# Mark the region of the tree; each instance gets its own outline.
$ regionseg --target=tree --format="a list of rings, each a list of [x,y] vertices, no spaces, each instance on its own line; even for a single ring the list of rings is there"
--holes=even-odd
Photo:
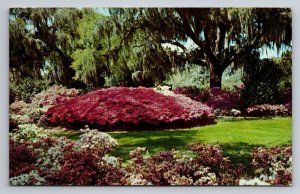
[[[82,11],[82,18],[78,20],[78,24],[76,30],[79,35],[78,44],[78,48],[73,52],[71,56],[74,60],[71,66],[75,71],[75,75],[74,79],[79,80],[86,84],[89,87],[102,87],[105,81],[104,79],[106,73],[107,74],[109,70],[108,67],[108,57],[106,49],[107,45],[107,41],[99,36],[95,36],[94,33],[95,25],[102,22],[105,18],[104,16],[96,12],[92,9],[88,8],[84,8]]]
[[[291,10],[287,8],[128,8],[114,8],[109,10],[113,23],[106,26],[106,29],[112,29],[121,36],[121,42],[122,46],[129,48],[135,34],[141,31],[146,34],[145,39],[150,40],[155,50],[160,50],[162,43],[168,43],[176,46],[182,49],[194,62],[198,60],[198,64],[206,66],[210,69],[210,87],[221,87],[222,74],[227,67],[232,64],[239,65],[242,58],[253,51],[259,48],[275,48],[280,49],[285,45],[291,46]],[[184,44],[190,38],[197,47],[191,54]],[[151,55],[152,50],[143,50],[143,56]],[[152,65],[146,62],[142,64],[146,66]],[[161,54],[167,54],[164,52],[158,52]],[[189,57],[184,60],[189,61]],[[164,66],[161,62],[159,65]]]
[[[80,10],[73,8],[11,8],[10,13],[10,70],[12,77],[16,80],[25,77],[40,78],[44,75],[48,76],[48,79],[68,86],[71,82],[75,72],[70,66],[73,60],[71,56],[77,45],[78,34],[76,32],[77,20],[82,15]]]

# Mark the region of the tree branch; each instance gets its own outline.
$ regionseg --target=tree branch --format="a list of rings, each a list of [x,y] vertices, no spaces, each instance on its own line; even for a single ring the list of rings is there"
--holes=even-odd
[[[187,48],[179,42],[178,41],[166,40],[161,40],[161,43],[168,43],[173,45],[176,46],[180,47],[184,52],[185,50],[186,52]]]
[[[219,31],[217,43],[217,53],[216,51],[218,59],[220,60],[222,52],[224,48],[225,42],[226,27],[225,23],[221,22],[219,22],[218,28],[219,26]]]
[[[229,63],[235,62],[236,61],[248,53],[252,51],[252,50],[260,47],[259,42],[262,36],[263,35],[258,35],[253,42],[246,46],[244,46],[244,48],[238,52],[232,55],[229,61]]]

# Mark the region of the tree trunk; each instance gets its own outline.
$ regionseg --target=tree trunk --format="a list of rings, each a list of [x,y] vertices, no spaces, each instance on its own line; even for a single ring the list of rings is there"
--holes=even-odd
[[[223,70],[219,64],[218,65],[210,64],[210,88],[217,87],[221,88],[222,75],[224,70]]]

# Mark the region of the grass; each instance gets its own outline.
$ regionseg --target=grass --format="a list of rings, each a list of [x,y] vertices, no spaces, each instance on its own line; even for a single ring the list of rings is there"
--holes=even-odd
[[[253,148],[261,146],[265,147],[291,145],[292,143],[292,119],[290,118],[253,119],[235,118],[229,118],[225,119],[219,119],[217,124],[213,125],[183,129],[159,131],[120,132],[114,132],[108,133],[118,141],[119,146],[112,153],[113,156],[121,157],[126,161],[129,157],[129,152],[137,147],[146,147],[150,154],[156,153],[163,150],[179,149],[180,150],[187,150],[186,145],[193,142],[201,142],[207,144],[219,144],[221,145],[225,155],[230,157],[232,161],[236,163],[240,162],[245,163],[249,163],[250,159],[250,153]],[[59,134],[68,136],[73,139],[78,139],[78,134],[64,132],[66,134]]]

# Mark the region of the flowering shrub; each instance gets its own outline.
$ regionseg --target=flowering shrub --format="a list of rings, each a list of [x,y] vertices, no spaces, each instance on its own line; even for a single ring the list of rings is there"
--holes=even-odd
[[[199,90],[199,89],[192,87],[179,87],[175,89],[174,92],[176,94],[181,94],[188,97],[192,99],[193,99],[197,98],[195,97],[198,96],[200,91]]]
[[[289,147],[284,147],[262,148],[258,148],[254,150],[253,149],[252,156],[253,160],[252,161],[252,165],[255,170],[255,174],[261,179],[259,180],[269,183],[273,185],[291,185],[292,183],[292,150],[291,146],[287,146]]]
[[[129,173],[129,184],[132,185],[202,185],[235,185],[242,173],[242,166],[238,166],[236,167],[230,164],[230,160],[228,158],[224,158],[221,150],[219,146],[213,146],[196,143],[188,145],[190,149],[197,153],[197,157],[195,158],[186,155],[174,150],[170,151],[164,151],[152,156],[143,156],[144,148],[138,148],[130,153],[131,158],[128,166],[126,169]]]
[[[12,141],[10,141],[9,144],[9,176],[11,177],[18,176],[25,173],[29,173],[30,171],[35,169],[36,155],[33,151],[24,144],[19,144]]]
[[[244,166],[240,164],[232,164],[228,157],[224,157],[221,147],[218,145],[206,145],[198,143],[189,144],[188,147],[191,151],[182,152],[177,150],[165,151],[152,155],[146,152],[146,148],[138,148],[130,152],[130,159],[126,167],[122,166],[121,160],[112,156],[108,155],[112,148],[116,145],[116,141],[109,136],[99,131],[86,129],[81,137],[80,143],[75,142],[65,137],[56,138],[52,137],[41,138],[37,141],[24,144],[20,144],[10,141],[10,184],[15,185],[116,185],[290,185],[292,180],[291,167],[291,147],[258,148],[254,150],[252,154],[253,160],[251,164],[255,177],[248,173],[246,177],[243,177]],[[102,143],[97,145],[90,134],[94,134]]]
[[[291,88],[287,88],[289,89],[286,89],[282,91],[281,92],[281,103],[285,105],[288,111],[288,115],[292,115],[292,92]]]
[[[35,95],[34,96],[31,100],[32,103],[34,104],[38,104],[39,106],[46,107],[54,105],[64,101],[71,98],[78,96],[80,93],[80,91],[74,88],[68,89],[66,87],[59,85],[54,85],[52,86],[46,90],[39,93]]]
[[[35,123],[39,122],[43,113],[47,111],[49,107],[50,107],[66,100],[74,97],[78,95],[80,91],[75,89],[68,89],[62,86],[60,86],[54,85],[46,90],[34,95],[31,99],[30,102],[26,103],[23,101],[15,101],[14,103],[10,104],[9,111],[10,109],[10,128],[16,128],[18,124],[24,124]]]
[[[263,104],[259,105],[254,105],[247,108],[246,111],[245,111],[248,116],[260,116],[258,117],[265,116],[285,116],[289,115],[289,111],[287,107],[283,105],[276,105],[266,104]]]
[[[18,176],[10,178],[9,181],[11,184],[12,185],[16,186],[25,185],[42,185],[46,183],[46,180],[42,177],[39,174],[37,170],[33,170],[26,174],[22,174]]]
[[[239,185],[248,186],[256,185],[265,186],[270,185],[272,184],[263,181],[259,178],[256,177],[252,179],[247,179],[241,178],[239,181]]]
[[[195,98],[195,99],[204,103],[210,107],[214,109],[219,109],[228,111],[232,109],[239,109],[241,104],[240,93],[239,95],[238,89],[236,92],[224,91],[217,87],[213,88],[209,88],[211,89],[205,91],[196,97]]]
[[[201,124],[208,123],[213,121],[213,116],[210,108],[198,102],[190,101],[186,102],[180,97],[166,96],[147,88],[139,88],[113,87],[115,88],[102,89],[70,99],[48,109],[48,110],[44,115],[50,124],[60,124],[68,126],[81,127],[84,125],[88,125],[92,127],[104,129],[127,129],[149,127],[175,127],[190,124]]]
[[[65,155],[71,151],[72,151],[75,143],[71,140],[65,137],[56,138],[52,137],[48,137],[46,138],[42,138],[38,141],[33,143],[32,146],[34,149],[37,156],[36,166],[38,166],[40,171],[44,174],[46,175],[51,174],[57,172],[60,168],[60,166],[59,161],[63,159],[64,155]]]
[[[26,144],[18,144],[12,141],[10,143],[10,183],[13,185],[95,185],[121,185],[125,184],[125,171],[120,168],[120,163],[118,159],[105,154],[112,150],[117,144],[116,140],[112,138],[107,134],[95,130],[85,129],[78,142],[75,142],[65,137],[60,137],[60,138],[48,136],[47,137],[41,136],[35,141],[19,140],[20,136],[17,138],[13,138],[21,142],[26,142]],[[34,154],[30,149],[35,150]],[[26,135],[24,137],[28,139]]]
[[[192,88],[178,88],[173,91],[177,94],[182,94],[192,99],[203,103],[214,109],[214,113],[217,115],[230,115],[235,116],[240,115],[241,112],[239,110],[241,105],[240,90],[242,89],[237,87],[235,92],[229,91],[225,91],[218,87],[214,87],[200,92]]]
[[[79,151],[74,151],[67,154],[64,157],[60,162],[60,170],[56,173],[52,174],[50,178],[51,184],[58,185],[117,185],[124,184],[123,181],[125,173],[123,171],[104,162],[101,157],[90,150],[81,150]]]
[[[106,153],[112,150],[112,148],[116,147],[117,145],[117,141],[108,134],[106,133],[100,132],[97,130],[93,130],[86,128],[88,129],[80,130],[84,134],[80,135],[80,139],[76,144],[75,146],[82,149],[96,149],[100,151],[101,151],[102,154]]]
[[[39,140],[39,138],[47,137],[50,133],[49,131],[40,127],[38,127],[34,124],[20,124],[22,125],[18,125],[18,130],[9,133],[9,136],[12,141],[20,143],[25,143],[31,141],[35,141]]]

